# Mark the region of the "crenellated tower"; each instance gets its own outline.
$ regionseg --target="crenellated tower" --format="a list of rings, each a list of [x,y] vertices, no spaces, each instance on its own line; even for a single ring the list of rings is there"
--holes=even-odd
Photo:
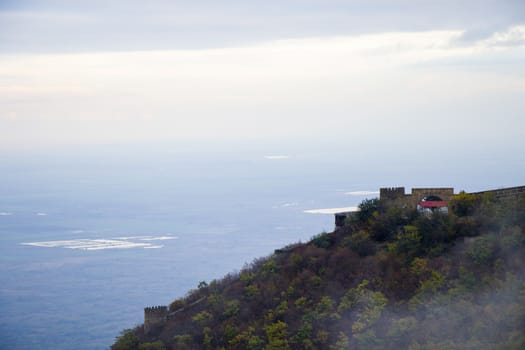
[[[146,307],[144,310],[144,333],[149,334],[153,330],[165,324],[166,320],[167,320],[168,310],[167,306],[155,306],[153,307]]]

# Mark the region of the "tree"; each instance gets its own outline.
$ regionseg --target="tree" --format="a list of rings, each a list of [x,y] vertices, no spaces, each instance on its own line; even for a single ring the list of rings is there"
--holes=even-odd
[[[287,350],[291,349],[287,339],[287,329],[288,325],[282,321],[278,321],[266,327],[265,330],[268,339],[268,343],[265,348],[265,350]]]
[[[139,350],[166,350],[165,346],[162,341],[159,340],[159,341],[144,343],[140,344],[139,346]]]
[[[339,332],[338,339],[336,343],[332,345],[329,346],[330,350],[345,350],[349,349],[349,339],[343,332]]]
[[[379,207],[379,201],[378,197],[373,199],[366,199],[361,202],[358,206],[359,210],[357,214],[357,216],[360,222],[365,222],[369,220],[378,209]]]
[[[460,193],[452,197],[450,201],[450,206],[454,214],[460,217],[471,215],[474,213],[476,205],[478,198],[475,194],[471,194],[461,191]]]
[[[364,256],[371,255],[375,253],[375,246],[370,237],[370,235],[367,231],[363,230],[359,230],[359,231],[345,238],[343,244],[348,246],[352,250],[359,254],[360,256]]]
[[[112,345],[111,349],[114,350],[136,350],[138,349],[139,339],[131,329],[127,329],[122,331],[120,335],[116,338],[116,342]]]

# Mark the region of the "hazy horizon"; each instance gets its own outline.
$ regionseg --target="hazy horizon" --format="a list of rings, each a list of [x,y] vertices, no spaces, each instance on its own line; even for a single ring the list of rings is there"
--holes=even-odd
[[[81,146],[90,147],[163,141],[206,148],[228,143],[255,144],[316,144],[319,149],[341,148],[376,151],[392,147],[413,148],[415,152],[437,152],[441,149],[483,154],[495,148],[520,152],[525,151],[525,142],[521,132],[525,107],[525,9],[522,1],[473,1],[457,2],[363,1],[269,1],[259,5],[233,0],[223,2],[153,1],[148,3],[113,1],[72,2],[57,0],[44,3],[25,0],[1,2],[0,11],[0,152],[7,154],[38,149],[51,150]]]

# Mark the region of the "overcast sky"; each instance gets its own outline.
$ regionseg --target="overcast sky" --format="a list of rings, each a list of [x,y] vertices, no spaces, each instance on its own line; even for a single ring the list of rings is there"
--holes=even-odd
[[[196,0],[156,1],[48,1],[0,0],[0,150],[11,150],[141,141],[189,141],[222,140],[276,142],[280,140],[323,143],[328,138],[347,141],[354,146],[381,137],[380,148],[396,143],[419,144],[432,138],[444,140],[447,147],[507,147],[525,151],[525,1],[492,0],[488,1],[331,0],[201,1]]]

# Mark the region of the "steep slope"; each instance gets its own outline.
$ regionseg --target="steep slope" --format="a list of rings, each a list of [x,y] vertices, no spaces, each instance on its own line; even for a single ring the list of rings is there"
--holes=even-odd
[[[203,282],[185,297],[170,304],[168,321],[144,333],[143,327],[123,332],[111,349],[413,349],[525,349],[525,198],[513,201],[499,202],[489,196],[468,195],[463,193],[453,198],[450,215],[437,213],[424,215],[395,208],[383,210],[377,200],[363,201],[360,214],[349,219],[344,227],[336,232],[320,234],[307,243],[288,246],[267,257],[256,260],[238,272],[207,284]]]

